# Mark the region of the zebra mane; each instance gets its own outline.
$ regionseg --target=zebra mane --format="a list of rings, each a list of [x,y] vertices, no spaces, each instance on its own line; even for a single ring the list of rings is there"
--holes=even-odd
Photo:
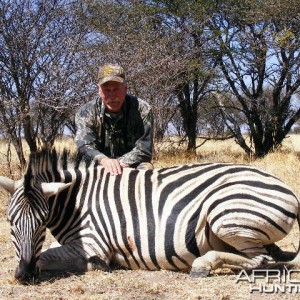
[[[60,171],[83,168],[88,168],[92,161],[80,153],[79,152],[71,153],[68,149],[64,148],[60,153],[54,148],[42,148],[37,151],[30,154],[28,163],[26,171],[24,175],[24,194],[26,195],[32,188],[32,182],[60,182],[61,177],[60,175]]]

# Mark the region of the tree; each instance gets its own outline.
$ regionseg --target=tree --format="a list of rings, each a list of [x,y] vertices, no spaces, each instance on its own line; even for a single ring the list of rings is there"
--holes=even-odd
[[[70,110],[70,103],[78,97],[83,71],[79,47],[84,40],[85,32],[82,32],[72,14],[73,6],[72,1],[55,0],[43,1],[18,0],[14,1],[0,0],[0,79],[1,101],[0,121],[1,131],[13,144],[16,149],[21,165],[25,166],[25,159],[20,138],[24,137],[29,146],[31,152],[37,150],[38,137],[45,144],[53,144],[54,138],[60,131]]]
[[[300,117],[300,106],[294,96],[300,89],[300,78],[299,74],[300,66],[300,18],[298,2],[293,0],[262,0],[250,1],[219,1],[213,18],[209,23],[209,28],[213,42],[213,54],[225,78],[227,84],[223,90],[230,91],[235,97],[231,98],[231,102],[224,105],[219,102],[227,126],[235,137],[238,144],[244,149],[247,154],[261,157],[280,146],[283,140]],[[243,136],[242,125],[246,127],[250,135],[250,145]],[[235,116],[243,120],[243,125]]]
[[[129,76],[129,85],[130,91],[150,102],[153,109],[155,118],[154,135],[157,139],[161,139],[177,109],[181,112],[184,129],[188,138],[188,150],[195,151],[196,146],[197,124],[199,107],[214,88],[212,84],[215,76],[213,69],[215,65],[204,52],[206,40],[204,29],[205,21],[209,18],[205,13],[205,8],[210,1],[142,1],[130,0],[128,1],[103,1],[99,2],[85,1],[87,8],[86,22],[100,37],[99,43],[94,45],[103,55],[107,61],[120,63],[127,69]],[[173,101],[177,101],[176,106]]]

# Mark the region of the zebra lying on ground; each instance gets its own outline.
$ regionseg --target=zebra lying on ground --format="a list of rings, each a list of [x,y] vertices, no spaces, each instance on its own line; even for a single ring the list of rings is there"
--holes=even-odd
[[[109,270],[112,265],[119,265],[131,269],[162,270],[190,270],[193,277],[208,275],[211,270],[222,267],[245,269],[257,268],[275,263],[284,254],[274,243],[285,237],[292,228],[295,220],[299,218],[299,201],[289,188],[277,178],[251,166],[220,163],[194,164],[151,170],[124,169],[122,175],[112,176],[106,173],[103,167],[94,162],[87,167],[82,161],[72,165],[66,165],[69,158],[64,154],[60,159],[54,150],[44,150],[31,155],[29,165],[24,178],[17,182],[1,176],[0,185],[12,193],[7,216],[11,226],[12,241],[15,247],[19,264],[16,270],[15,277],[22,282],[27,282],[35,278],[38,270],[80,272],[94,269]],[[41,252],[47,227],[62,246]],[[297,265],[300,259],[299,254],[288,264]]]

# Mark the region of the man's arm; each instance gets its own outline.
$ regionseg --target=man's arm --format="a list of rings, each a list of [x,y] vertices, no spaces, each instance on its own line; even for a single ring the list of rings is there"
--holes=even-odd
[[[86,104],[82,107],[80,109],[75,116],[75,120],[77,131],[76,130],[75,140],[77,147],[78,151],[85,155],[87,157],[91,159],[96,159],[94,158],[100,159],[106,156],[96,148],[96,140],[101,138],[101,127],[100,120],[96,116],[95,111],[96,107],[95,101],[91,101]]]
[[[122,167],[129,167],[125,164],[120,164],[119,160],[110,158],[97,149],[96,145],[96,141],[100,142],[101,136],[101,126],[102,128],[101,120],[96,116],[95,111],[96,110],[95,103],[89,102],[79,110],[75,117],[75,121],[77,129],[75,137],[75,141],[77,146],[78,151],[90,159],[96,160],[104,167],[106,171],[113,175],[122,174]]]

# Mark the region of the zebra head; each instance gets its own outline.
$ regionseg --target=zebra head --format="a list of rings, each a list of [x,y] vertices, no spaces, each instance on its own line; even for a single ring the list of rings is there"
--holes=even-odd
[[[60,158],[56,153],[55,149],[51,150],[44,149],[35,153],[30,154],[28,166],[23,178],[18,181],[14,181],[8,178],[0,176],[0,186],[10,193],[11,197],[8,208],[8,218],[11,228],[11,238],[16,251],[16,256],[18,263],[15,274],[15,278],[23,283],[30,282],[36,278],[39,270],[37,266],[38,260],[42,251],[42,246],[45,239],[47,222],[49,221],[49,212],[52,201],[59,192],[71,185],[71,183],[63,183],[58,170],[58,160],[61,159],[60,163],[67,168],[67,163],[68,157],[66,151]]]
[[[46,228],[45,224],[48,212],[48,204],[42,192],[41,188],[35,188],[33,193],[31,189],[26,190],[22,180],[17,182],[1,176],[0,181],[0,186],[2,187],[11,193],[11,197],[8,208],[8,221],[10,222],[11,230],[11,236],[14,247],[15,248],[18,265],[15,272],[15,278],[22,283],[26,283],[35,279],[38,273],[36,266],[36,263],[40,254],[42,245],[45,238]]]
[[[65,187],[66,185],[62,183],[32,183],[32,179],[30,185],[31,186],[26,185],[26,178],[16,182],[8,178],[0,176],[0,186],[11,193],[11,197],[8,208],[8,221],[10,222],[11,230],[11,236],[14,247],[15,248],[18,265],[15,272],[15,278],[20,282],[25,284],[33,281],[37,278],[38,274],[37,262],[39,258],[46,235],[46,227],[49,210],[48,200],[50,196],[56,194],[61,187]]]

